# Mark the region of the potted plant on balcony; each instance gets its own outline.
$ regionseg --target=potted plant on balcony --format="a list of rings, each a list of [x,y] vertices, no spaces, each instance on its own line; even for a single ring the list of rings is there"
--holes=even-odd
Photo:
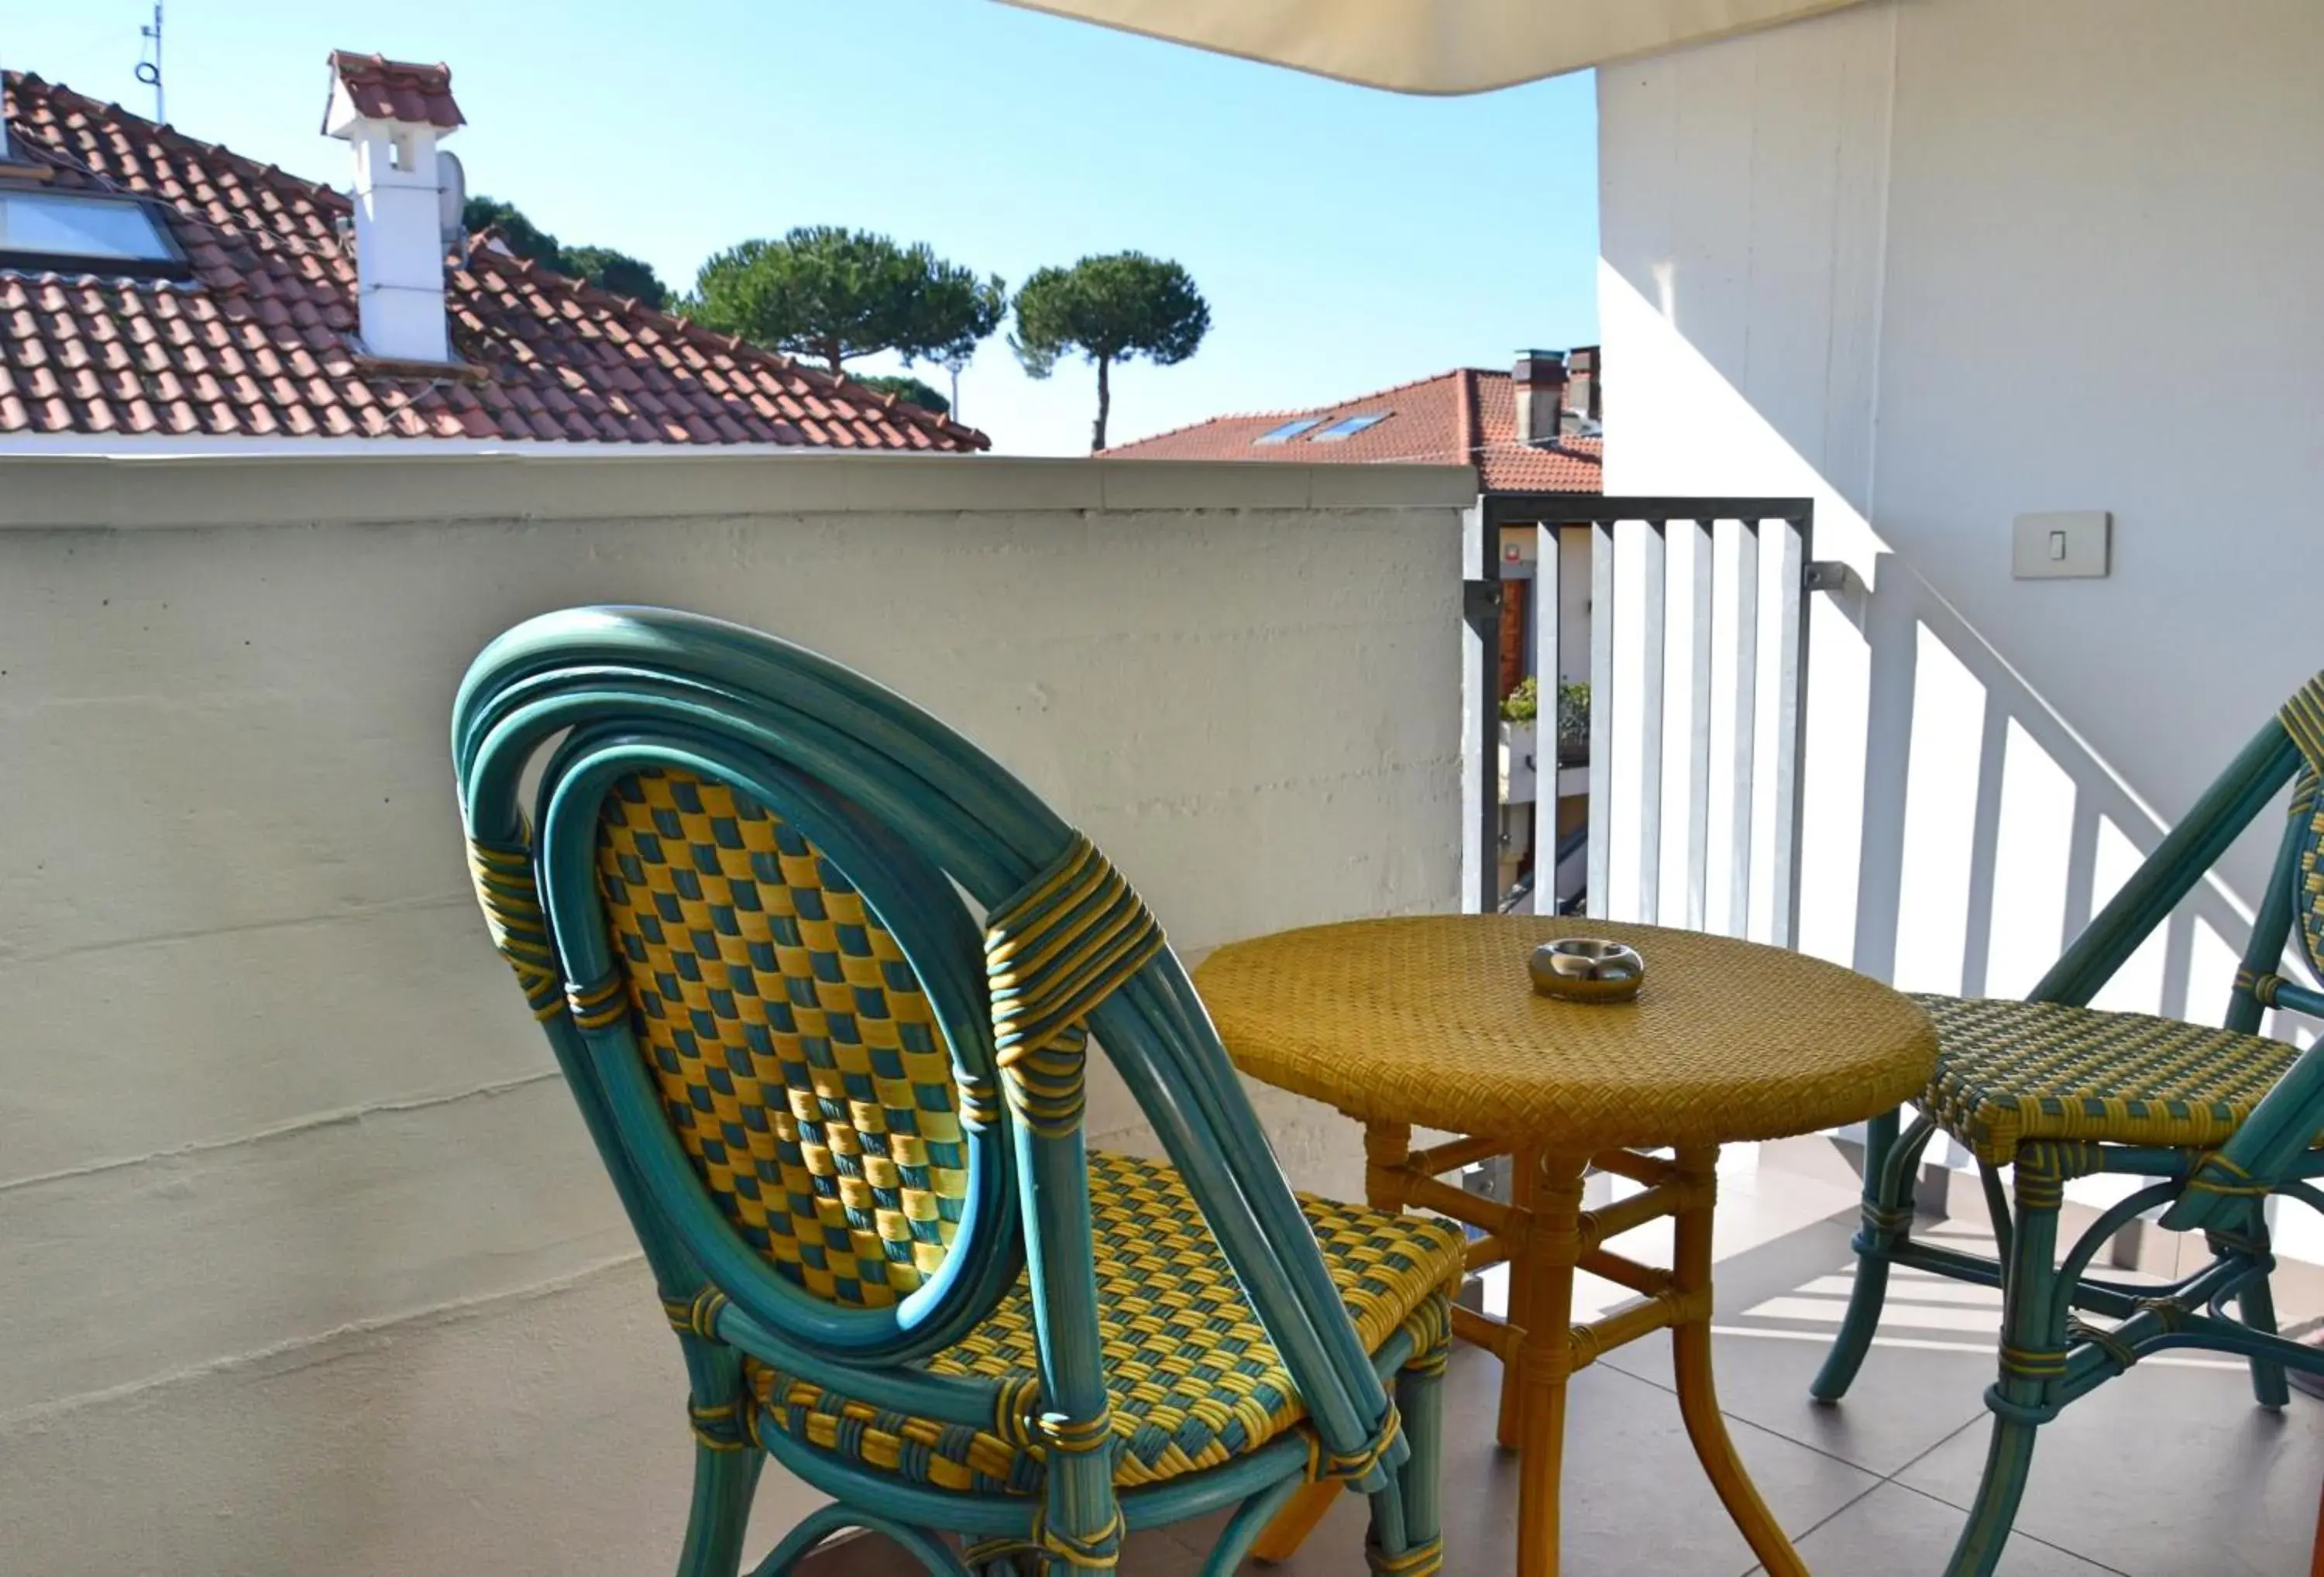
[[[1529,676],[1519,682],[1499,706],[1504,803],[1522,803],[1534,798],[1540,704],[1538,680]],[[1555,765],[1572,767],[1585,764],[1589,756],[1590,686],[1586,681],[1564,681],[1558,686],[1554,724]]]
[[[1564,681],[1558,686],[1556,715],[1557,761],[1562,767],[1585,764],[1589,755],[1591,689],[1588,681]]]
[[[1504,803],[1526,803],[1535,798],[1538,706],[1538,685],[1533,677],[1521,679],[1499,706],[1499,737]]]

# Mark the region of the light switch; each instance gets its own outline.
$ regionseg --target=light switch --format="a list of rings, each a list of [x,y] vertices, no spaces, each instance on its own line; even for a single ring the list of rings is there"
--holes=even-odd
[[[2076,577],[2105,577],[2110,572],[2110,514],[2104,511],[2034,512],[2015,517],[2013,539],[2013,574],[2015,578]]]

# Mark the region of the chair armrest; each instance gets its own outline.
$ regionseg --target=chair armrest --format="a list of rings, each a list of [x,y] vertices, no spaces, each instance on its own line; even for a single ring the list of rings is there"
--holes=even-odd
[[[2298,747],[2280,723],[2271,718],[2034,987],[2030,1000],[2084,1007],[2147,938],[2298,770],[2301,758]]]

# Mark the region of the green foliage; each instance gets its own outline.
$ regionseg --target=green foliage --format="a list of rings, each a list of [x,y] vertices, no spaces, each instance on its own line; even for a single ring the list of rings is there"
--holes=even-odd
[[[617,295],[635,298],[658,309],[669,304],[671,293],[647,263],[616,250],[600,246],[564,247],[554,235],[540,229],[512,203],[484,196],[471,196],[463,208],[463,227],[471,235],[492,227],[514,254],[571,278],[576,278]]]
[[[1028,374],[1045,379],[1061,356],[1074,350],[1100,364],[1130,360],[1141,355],[1162,366],[1182,363],[1195,352],[1209,328],[1209,309],[1183,266],[1135,253],[1084,258],[1068,269],[1047,268],[1035,272],[1021,288],[1016,300],[1017,331],[1010,343]]]
[[[635,298],[651,308],[663,309],[669,303],[669,291],[649,263],[611,248],[592,246],[567,249],[561,254],[561,263],[549,265],[616,295]]]
[[[1587,681],[1569,681],[1559,684],[1557,700],[1557,740],[1563,744],[1585,743],[1588,736],[1591,688]],[[1536,723],[1539,715],[1539,687],[1536,677],[1528,676],[1520,680],[1500,705],[1499,714],[1503,721],[1514,724]]]
[[[850,381],[885,394],[892,394],[905,402],[938,415],[949,414],[950,406],[945,397],[922,380],[908,375],[869,375],[851,374]]]
[[[1535,676],[1526,676],[1517,684],[1500,704],[1500,716],[1503,721],[1514,724],[1530,723],[1536,720],[1538,714],[1538,685]]]
[[[1591,688],[1587,681],[1569,681],[1560,683],[1558,693],[1557,736],[1561,745],[1587,745],[1590,730]]]
[[[1093,451],[1105,448],[1110,406],[1110,370],[1113,364],[1143,356],[1162,366],[1183,362],[1194,355],[1210,327],[1209,308],[1186,271],[1179,264],[1133,252],[1084,258],[1070,268],[1041,269],[1028,280],[1015,300],[1017,327],[1010,343],[1026,372],[1037,379],[1049,376],[1060,356],[1075,350],[1097,365],[1098,408],[1093,429]]]
[[[539,228],[513,204],[486,196],[475,195],[466,198],[462,215],[464,229],[471,235],[488,228],[496,229],[501,238],[516,256],[552,268],[563,251],[556,236]]]
[[[779,239],[747,241],[709,258],[699,272],[688,313],[708,326],[787,353],[817,359],[835,373],[847,359],[890,350],[906,361],[963,359],[997,328],[1007,306],[1007,289],[998,275],[981,280],[969,269],[945,262],[925,244],[901,245],[887,236],[830,226],[796,228]]]

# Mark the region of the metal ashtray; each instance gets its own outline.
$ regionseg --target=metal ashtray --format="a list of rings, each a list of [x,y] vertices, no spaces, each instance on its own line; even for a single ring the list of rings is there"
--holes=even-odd
[[[1579,1002],[1603,1003],[1633,1000],[1642,988],[1646,967],[1642,955],[1629,945],[1605,938],[1561,938],[1540,945],[1530,956],[1529,972],[1537,994]]]

